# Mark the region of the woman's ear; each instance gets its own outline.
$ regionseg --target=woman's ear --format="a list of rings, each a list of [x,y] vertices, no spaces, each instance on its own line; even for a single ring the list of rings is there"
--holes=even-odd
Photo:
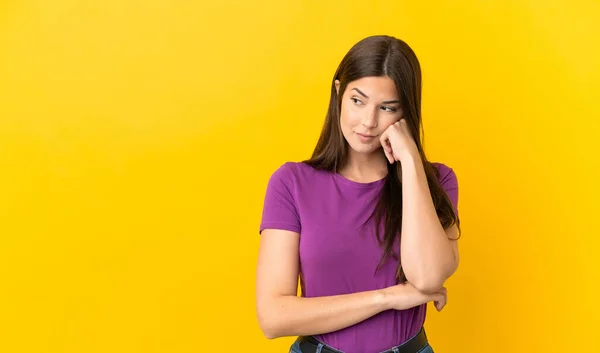
[[[334,83],[335,83],[336,91],[336,92],[339,96],[340,81],[336,79]]]

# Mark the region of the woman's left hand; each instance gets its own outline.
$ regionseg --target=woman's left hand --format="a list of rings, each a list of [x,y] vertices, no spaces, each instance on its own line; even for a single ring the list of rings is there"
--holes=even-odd
[[[387,159],[392,165],[395,161],[399,161],[407,155],[414,155],[418,154],[418,149],[407,125],[406,121],[403,117],[401,120],[389,126],[380,137],[380,141]]]

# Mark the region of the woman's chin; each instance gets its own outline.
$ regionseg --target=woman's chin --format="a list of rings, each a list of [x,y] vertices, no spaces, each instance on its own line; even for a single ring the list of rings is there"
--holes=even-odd
[[[375,145],[371,144],[356,143],[349,146],[354,153],[369,155],[374,153],[378,150],[380,146]]]

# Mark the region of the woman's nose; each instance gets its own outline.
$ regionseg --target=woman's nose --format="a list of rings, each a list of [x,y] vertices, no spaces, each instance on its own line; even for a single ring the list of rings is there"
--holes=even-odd
[[[364,116],[361,122],[362,125],[368,128],[373,128],[377,127],[377,115],[375,110],[372,110]]]

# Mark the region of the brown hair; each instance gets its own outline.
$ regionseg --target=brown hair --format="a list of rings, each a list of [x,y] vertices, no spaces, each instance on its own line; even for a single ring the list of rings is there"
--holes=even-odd
[[[433,164],[427,161],[422,145],[421,92],[422,85],[420,64],[413,50],[403,41],[392,36],[369,36],[355,44],[344,57],[336,71],[332,81],[330,101],[323,128],[311,158],[303,162],[318,169],[337,173],[347,161],[349,147],[341,131],[340,122],[341,98],[348,84],[353,81],[368,76],[388,76],[395,82],[405,119],[415,142],[422,160],[432,198],[437,214],[445,230],[456,223],[460,234],[460,221],[454,212],[451,201],[439,183],[439,171]],[[388,164],[388,171],[379,199],[371,217],[376,217],[376,232],[379,243],[385,251],[378,267],[379,268],[390,254],[398,260],[396,278],[401,283],[407,281],[400,262],[392,250],[396,238],[400,241],[402,218],[402,183],[400,163]],[[335,86],[335,80],[340,80],[339,96]],[[382,222],[384,226],[383,236],[379,231]]]

